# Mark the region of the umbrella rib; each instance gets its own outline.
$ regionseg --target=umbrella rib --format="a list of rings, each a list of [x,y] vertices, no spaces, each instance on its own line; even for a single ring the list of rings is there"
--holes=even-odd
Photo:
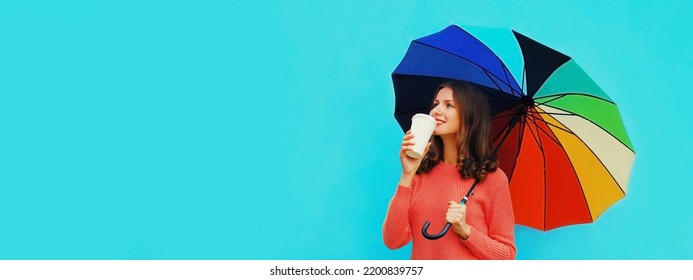
[[[491,76],[490,72],[485,69],[486,68],[481,68],[486,75],[495,85],[498,90],[500,90],[500,86],[496,82]],[[514,94],[514,92],[511,87],[511,90]],[[501,81],[502,83],[502,80]]]
[[[506,80],[505,80],[507,84],[510,84],[511,78],[510,80],[511,74],[509,77],[509,69],[506,68],[508,67],[504,67],[504,71],[503,71],[505,76]],[[510,90],[514,93],[516,93],[515,89],[511,87],[510,86]],[[498,59],[501,65],[505,66],[502,61],[501,61],[499,57]],[[521,92],[517,94],[520,96],[522,96],[522,92]],[[522,90],[522,88],[520,85],[520,89]],[[515,81],[514,79],[511,80]],[[506,70],[508,71],[505,71]]]
[[[509,128],[510,124],[508,124],[510,123],[506,124],[504,128],[500,131],[498,135],[497,134],[493,140],[494,144],[502,135],[504,135]],[[501,147],[496,147],[496,149],[498,149]]]
[[[487,101],[492,104],[489,105],[493,106],[494,103],[502,103],[500,102],[509,103],[518,103],[519,98],[515,99],[508,99],[496,98],[491,98],[495,96],[487,94],[486,97]]]
[[[580,138],[576,133],[570,133],[573,135],[583,144],[598,161],[601,165],[607,172],[611,178],[616,184],[623,195],[625,196],[625,192],[619,183],[614,177],[613,175],[598,156],[596,154],[589,145],[587,145],[585,141]],[[566,127],[568,127],[567,126],[557,119],[555,119],[557,122]]]
[[[515,114],[517,110],[513,111],[511,111],[507,114],[503,115],[499,114],[497,114],[491,118],[492,120],[505,117],[511,116]],[[507,112],[510,110],[507,110],[503,112]]]
[[[551,137],[552,134],[548,132],[539,126],[536,121],[538,120],[535,118],[531,119],[527,119],[532,122],[536,125],[536,128],[540,130],[545,134],[554,142],[561,147],[563,147],[561,143],[558,140]],[[542,120],[545,124],[549,124],[548,123]]]
[[[515,97],[518,99],[492,99],[488,98],[489,101],[498,102],[518,102],[519,98]]]
[[[500,132],[493,140],[493,142],[496,142],[500,137],[506,133],[512,123],[512,121],[508,121],[504,127]],[[512,115],[516,114],[518,112],[512,112]],[[505,116],[511,116],[509,115],[511,114],[507,115]],[[495,148],[498,149],[499,147]]]
[[[567,159],[568,159],[568,163],[570,164],[570,168],[579,184],[580,188],[579,188],[583,198],[586,207],[588,211],[589,217],[591,222],[594,222],[594,219],[592,217],[590,205],[586,197],[582,183],[580,179],[574,166],[573,162],[565,149],[564,148],[560,150],[564,153],[564,154]]]
[[[538,139],[538,131],[536,131],[536,135],[535,137],[535,132],[532,128],[532,126],[537,126],[535,122],[530,121],[528,124],[528,128],[530,132],[530,133],[534,139],[534,140],[539,146],[540,150],[544,149],[543,148],[541,145],[541,143]]]
[[[554,127],[563,131],[570,134],[574,134],[575,133],[571,131],[558,126],[551,123],[545,121],[545,120],[538,118],[537,118],[533,116],[527,116],[529,117],[533,119],[533,120],[537,120],[545,123],[550,126]]]
[[[582,93],[560,93],[562,94],[558,94],[545,96],[540,97],[540,98],[557,97],[556,99],[565,97],[568,96],[583,96],[600,100],[609,103],[616,105],[614,102],[600,97],[588,94]],[[552,100],[546,101],[542,102],[544,103],[554,101],[555,99]]]
[[[524,120],[524,122],[521,121],[519,124],[521,125],[518,138],[518,151],[516,156],[515,157],[513,166],[513,170],[510,171],[510,175],[509,175],[511,179],[509,180],[512,180],[513,176],[512,176],[514,173],[516,168],[519,155],[520,151],[519,150],[521,147],[523,140],[524,137],[522,137],[524,130],[525,124],[523,123],[527,121],[523,119],[520,120]],[[510,181],[509,184],[510,186]]]
[[[447,53],[451,55],[467,61],[472,64],[478,67],[486,72],[486,69],[477,63],[466,58],[461,56],[442,49],[419,41],[415,41],[416,43],[435,49],[439,50],[439,51]],[[509,88],[510,88],[513,93],[515,93],[515,92],[510,84],[504,84]],[[502,79],[494,74],[492,74],[495,78],[502,82]],[[501,63],[502,66],[505,67],[502,62]],[[500,88],[497,89],[500,91]],[[491,53],[493,53],[492,50]]]
[[[608,134],[613,138],[620,142],[620,143],[634,153],[635,153],[634,149],[633,149],[627,145],[620,139],[614,135],[612,133],[593,121],[582,116],[578,114],[573,114],[569,116],[574,116],[580,118],[593,124],[601,129]],[[548,107],[562,111],[566,111],[563,109],[559,108],[549,105],[542,105]],[[552,115],[565,115],[567,114],[555,113]],[[548,114],[551,115],[551,113]]]
[[[525,92],[524,85],[525,85],[526,71],[526,65],[523,64],[522,79],[522,83],[521,88],[522,92]]]
[[[547,174],[546,169],[547,171],[546,160],[546,153],[545,153],[543,148],[543,144],[541,140],[541,137],[539,137],[540,149],[542,153],[544,172],[542,172],[544,177],[543,183],[544,187],[544,219],[544,229],[547,229],[548,213],[548,206],[547,202],[548,198],[547,191]],[[541,129],[536,123],[534,124],[537,128]],[[550,136],[549,138],[553,140]]]
[[[536,112],[537,114],[554,115],[562,115],[573,116],[577,116],[577,114],[571,113],[556,113],[540,112]],[[543,105],[546,106],[548,105]]]
[[[545,104],[562,98],[568,95],[561,95],[556,97],[545,101],[536,103],[537,107],[539,105],[545,105]]]
[[[514,106],[519,102],[516,100],[490,99],[490,98],[488,99],[490,107],[492,110],[492,112],[497,112],[491,117],[494,117],[501,113],[515,109]]]

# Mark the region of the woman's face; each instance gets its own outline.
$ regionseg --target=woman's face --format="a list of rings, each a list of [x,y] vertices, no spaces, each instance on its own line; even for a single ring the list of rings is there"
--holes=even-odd
[[[456,134],[459,128],[460,120],[459,114],[457,109],[458,105],[454,103],[452,89],[448,87],[441,88],[436,96],[433,107],[430,113],[431,116],[436,119],[436,127],[433,134],[436,135],[441,135]]]

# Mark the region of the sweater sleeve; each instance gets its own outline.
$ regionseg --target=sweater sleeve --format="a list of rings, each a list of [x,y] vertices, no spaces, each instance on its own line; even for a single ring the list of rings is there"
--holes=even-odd
[[[515,259],[516,253],[516,248],[514,242],[514,217],[511,198],[508,185],[508,180],[504,173],[500,172],[493,182],[488,183],[498,184],[495,192],[491,197],[490,206],[487,215],[488,235],[472,227],[470,235],[468,239],[462,241],[469,249],[472,253],[481,259]]]
[[[399,185],[394,196],[389,203],[387,212],[383,226],[383,239],[386,246],[391,249],[397,249],[407,244],[412,239],[411,227],[409,219],[409,211],[413,194],[413,190],[417,182],[416,176],[411,187],[407,187]]]

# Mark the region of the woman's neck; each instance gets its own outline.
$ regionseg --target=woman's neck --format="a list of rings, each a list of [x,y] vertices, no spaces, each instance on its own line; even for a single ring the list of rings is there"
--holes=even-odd
[[[443,161],[448,164],[456,166],[457,164],[458,153],[457,148],[456,141],[456,137],[453,133],[449,135],[442,135],[441,138],[443,141]]]

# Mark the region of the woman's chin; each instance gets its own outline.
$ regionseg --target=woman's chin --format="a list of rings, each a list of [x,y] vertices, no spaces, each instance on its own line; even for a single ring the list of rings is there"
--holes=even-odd
[[[442,136],[450,134],[456,134],[456,131],[447,131],[443,129],[440,129],[436,128],[433,132],[432,136],[433,135]]]

